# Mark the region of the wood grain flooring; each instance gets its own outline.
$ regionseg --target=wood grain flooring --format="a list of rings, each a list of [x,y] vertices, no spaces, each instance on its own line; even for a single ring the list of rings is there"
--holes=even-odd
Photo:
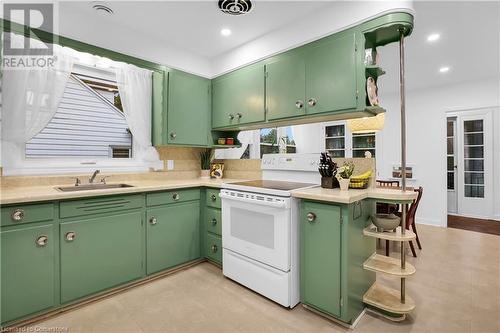
[[[448,227],[484,233],[496,235],[500,235],[500,221],[481,219],[472,218],[460,216],[452,215],[448,215]]]

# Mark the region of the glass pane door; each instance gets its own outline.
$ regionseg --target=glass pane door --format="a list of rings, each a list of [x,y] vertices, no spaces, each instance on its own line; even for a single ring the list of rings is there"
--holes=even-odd
[[[475,120],[468,120],[463,122],[464,134],[463,140],[464,146],[464,196],[472,198],[484,198],[484,132],[483,128],[484,124],[482,119],[477,119]]]
[[[368,151],[372,154],[372,157],[375,157],[376,148],[375,132],[368,133],[358,133],[360,134],[352,133],[352,140],[353,158],[365,158],[365,152]]]
[[[447,190],[455,190],[455,171],[456,167],[455,154],[455,120],[448,120],[447,123]]]
[[[345,157],[345,151],[346,147],[345,142],[345,125],[341,124],[337,125],[325,126],[325,145],[326,149],[332,157]]]

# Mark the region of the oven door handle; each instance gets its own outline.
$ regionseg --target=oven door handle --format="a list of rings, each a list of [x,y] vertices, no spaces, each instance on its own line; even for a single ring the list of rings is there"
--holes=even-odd
[[[278,208],[286,208],[286,202],[272,202],[257,200],[248,199],[236,197],[229,195],[225,194],[221,192],[220,194],[219,192],[219,197],[222,199],[226,199],[236,201],[255,204],[271,207]]]

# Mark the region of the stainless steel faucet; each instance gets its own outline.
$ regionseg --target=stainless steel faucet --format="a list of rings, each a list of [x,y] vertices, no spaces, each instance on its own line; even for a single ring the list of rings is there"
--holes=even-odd
[[[101,170],[96,169],[98,170],[95,170],[91,177],[89,179],[89,183],[93,183],[98,173],[99,175],[100,171]]]

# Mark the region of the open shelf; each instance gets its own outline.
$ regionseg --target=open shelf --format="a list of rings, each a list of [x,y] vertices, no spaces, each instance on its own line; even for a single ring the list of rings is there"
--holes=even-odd
[[[363,229],[363,234],[366,236],[393,241],[411,241],[416,239],[416,235],[410,230],[406,230],[403,236],[401,232],[401,227],[397,227],[394,232],[378,232],[375,226],[371,225]]]
[[[365,111],[369,112],[375,115],[386,112],[387,111],[383,108],[379,106],[365,106]]]
[[[399,277],[407,277],[413,275],[416,271],[415,267],[407,262],[405,264],[405,269],[401,269],[401,260],[399,259],[381,255],[375,253],[363,263],[363,269],[386,274]]]
[[[213,146],[212,144],[212,148],[218,149],[231,148],[239,148],[242,146],[240,145],[224,145],[214,144]]]
[[[380,67],[376,65],[368,65],[365,67],[365,71],[366,77],[372,77],[377,78],[382,75],[384,75],[386,72]]]
[[[401,303],[400,298],[400,291],[378,284],[375,282],[365,294],[364,293],[363,300],[364,303],[389,312],[397,314],[406,314],[412,311],[415,307],[415,303],[410,297],[406,296],[405,299],[405,303]]]

